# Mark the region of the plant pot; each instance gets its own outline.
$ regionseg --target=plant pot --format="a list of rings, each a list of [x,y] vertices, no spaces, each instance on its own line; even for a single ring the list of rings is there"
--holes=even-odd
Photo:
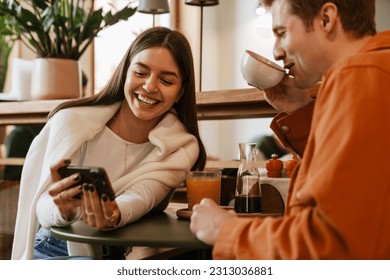
[[[59,99],[67,99],[80,98],[82,91],[82,73],[78,60],[51,58],[38,58],[33,61],[31,84],[31,99],[34,100]]]

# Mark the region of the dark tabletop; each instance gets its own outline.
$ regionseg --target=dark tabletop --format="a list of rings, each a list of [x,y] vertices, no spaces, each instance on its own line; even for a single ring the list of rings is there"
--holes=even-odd
[[[177,248],[194,248],[199,249],[211,247],[196,239],[195,235],[189,230],[190,220],[178,219],[175,213],[158,212],[149,214],[137,221],[115,230],[100,231],[80,221],[66,227],[55,227],[51,228],[52,235],[58,238],[79,242],[115,246],[141,246],[154,247]]]

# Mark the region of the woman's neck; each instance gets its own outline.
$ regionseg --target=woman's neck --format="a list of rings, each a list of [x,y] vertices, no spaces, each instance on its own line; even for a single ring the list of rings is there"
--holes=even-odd
[[[144,143],[148,141],[148,137],[150,132],[157,124],[161,119],[146,120],[148,121],[137,118],[129,107],[126,100],[123,101],[119,109],[111,119],[107,122],[107,126],[116,134],[123,139],[129,142],[136,143]]]

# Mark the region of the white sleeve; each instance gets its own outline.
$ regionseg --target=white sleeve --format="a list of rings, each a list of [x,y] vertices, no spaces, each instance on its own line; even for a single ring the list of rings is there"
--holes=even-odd
[[[121,220],[118,226],[123,226],[138,219],[147,213],[160,203],[168,194],[172,188],[167,187],[159,182],[151,180],[144,180],[137,183],[117,197],[116,199],[119,209],[121,213]]]
[[[36,215],[40,225],[46,228],[49,228],[53,226],[65,226],[70,224],[77,220],[79,220],[82,214],[80,206],[77,212],[76,217],[72,221],[68,221],[63,219],[57,206],[54,202],[52,196],[48,194],[48,186],[45,191],[41,194],[38,200],[36,210]],[[79,161],[80,157],[80,148],[71,156],[71,162],[74,163]]]
[[[81,210],[79,206],[76,216],[72,221],[68,221],[62,218],[58,208],[55,204],[52,196],[47,193],[49,192],[45,192],[41,195],[37,204],[36,211],[37,218],[39,222],[42,227],[49,228],[53,226],[64,226],[68,225],[72,223],[76,220],[80,219],[81,215]]]

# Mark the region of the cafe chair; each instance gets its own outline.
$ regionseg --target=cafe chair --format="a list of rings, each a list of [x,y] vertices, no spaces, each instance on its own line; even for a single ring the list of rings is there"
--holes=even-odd
[[[0,216],[0,260],[10,260],[11,258],[13,240],[17,209],[19,193],[19,188],[20,182],[16,181],[0,180],[0,203],[1,207]]]

